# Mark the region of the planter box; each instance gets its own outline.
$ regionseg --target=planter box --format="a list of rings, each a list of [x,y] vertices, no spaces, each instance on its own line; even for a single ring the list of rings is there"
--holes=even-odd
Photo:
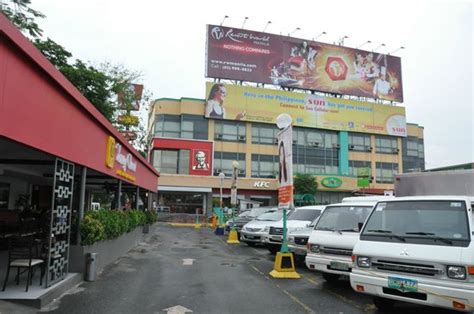
[[[89,246],[73,245],[71,246],[69,256],[69,272],[74,272],[85,273],[86,259],[87,253],[97,253],[96,263],[97,269],[97,274],[100,274],[106,266],[112,263],[125,254],[140,243],[151,237],[156,229],[156,224],[149,226],[149,233],[145,234],[143,232],[144,227],[140,226],[128,233],[122,235],[115,239],[102,241]]]

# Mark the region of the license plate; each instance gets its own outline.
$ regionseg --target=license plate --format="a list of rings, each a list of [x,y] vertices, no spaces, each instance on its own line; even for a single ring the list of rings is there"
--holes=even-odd
[[[330,262],[330,265],[331,269],[347,271],[349,271],[349,267],[346,263],[334,262]]]
[[[246,237],[249,239],[254,239],[255,237],[256,236],[251,236],[247,235]]]
[[[407,279],[403,278],[395,277],[388,277],[388,287],[391,288],[399,290],[403,292],[417,292],[418,288],[416,280]]]
[[[270,238],[273,240],[276,241],[282,241],[282,237],[274,236]]]

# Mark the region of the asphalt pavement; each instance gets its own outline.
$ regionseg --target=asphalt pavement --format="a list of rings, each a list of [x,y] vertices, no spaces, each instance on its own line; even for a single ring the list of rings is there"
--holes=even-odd
[[[371,297],[353,291],[346,277],[333,284],[326,283],[319,273],[310,271],[303,265],[296,267],[301,279],[275,279],[268,275],[273,268],[274,258],[264,247],[249,247],[243,243],[239,244],[226,244],[227,236],[215,236],[210,228],[197,229],[182,227],[173,227],[162,224],[148,242],[142,243],[116,262],[105,269],[95,282],[84,282],[66,293],[63,297],[41,310],[41,312],[56,313],[182,313],[191,311],[195,313],[351,313],[378,313],[372,303]],[[407,304],[398,304],[394,312],[401,313],[450,313],[447,311]],[[18,312],[25,313],[24,308],[18,308]]]

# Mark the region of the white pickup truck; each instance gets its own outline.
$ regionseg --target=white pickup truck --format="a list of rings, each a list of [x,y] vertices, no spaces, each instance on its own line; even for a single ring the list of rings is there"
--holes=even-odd
[[[413,196],[378,202],[363,229],[353,252],[354,267],[350,276],[351,285],[354,290],[375,296],[374,303],[380,310],[388,310],[394,306],[395,301],[402,301],[463,311],[474,311],[474,254],[473,209],[474,197],[452,196]]]

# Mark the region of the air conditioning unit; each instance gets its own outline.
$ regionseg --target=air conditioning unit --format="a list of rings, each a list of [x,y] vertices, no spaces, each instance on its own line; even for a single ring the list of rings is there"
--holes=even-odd
[[[222,139],[223,138],[223,134],[216,134],[215,137],[217,139]]]
[[[340,147],[340,145],[338,144],[333,144],[332,147],[335,148],[339,149]]]
[[[350,144],[352,145],[349,145],[349,150],[354,150],[354,145]]]
[[[318,142],[309,142],[309,144],[308,142],[309,146],[315,147],[319,147],[320,143]]]
[[[295,139],[292,141],[295,146],[297,144],[297,140]]]
[[[278,144],[278,139],[276,137],[274,140],[274,144]]]
[[[373,148],[372,147],[368,147],[366,149],[368,152],[372,152]]]
[[[246,140],[246,136],[238,136],[238,140],[241,141],[245,141]]]
[[[398,148],[394,148],[393,151],[393,153],[399,153],[399,149]]]

